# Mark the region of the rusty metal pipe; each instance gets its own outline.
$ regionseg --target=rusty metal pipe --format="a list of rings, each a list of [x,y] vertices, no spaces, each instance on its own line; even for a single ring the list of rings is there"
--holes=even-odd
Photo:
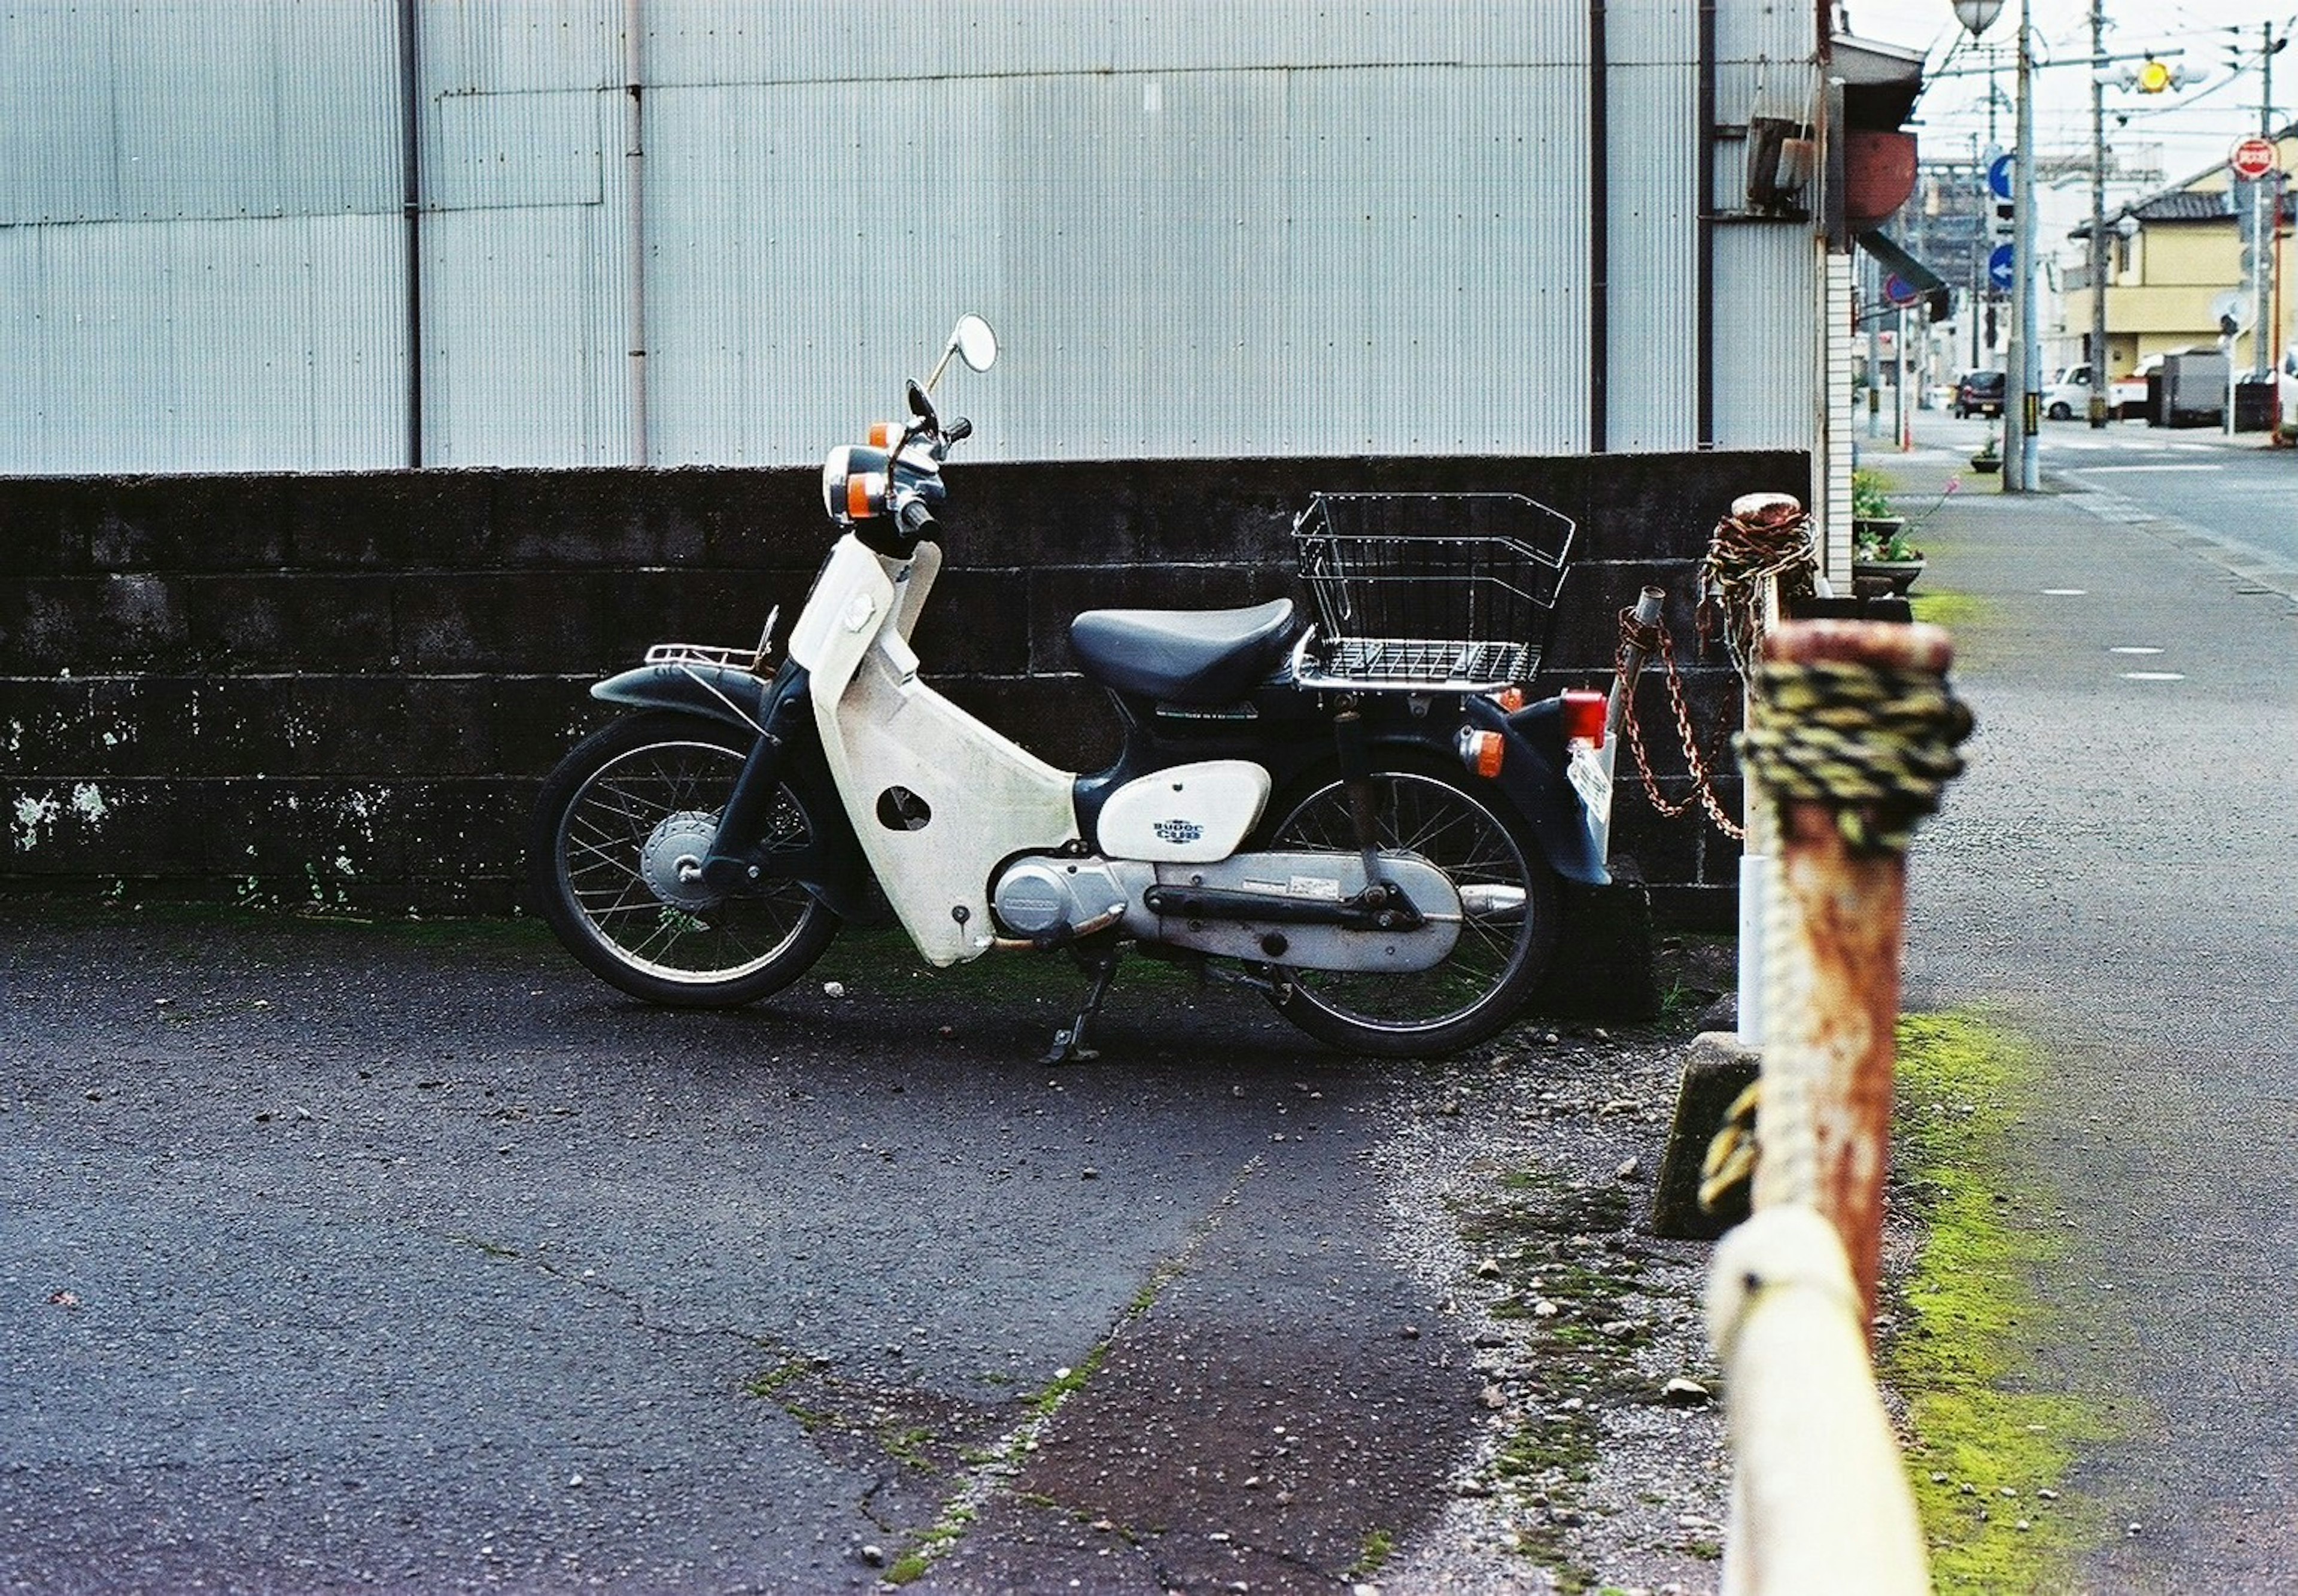
[[[1774,892],[1765,930],[1768,995],[1759,1130],[1762,1150],[1753,1197],[1757,1207],[1808,1201],[1828,1219],[1841,1238],[1864,1311],[1872,1319],[1877,1292],[1883,1185],[1887,1169],[1905,902],[1905,855],[1895,850],[1861,850],[1847,841],[1837,801],[1777,798]],[[1952,639],[1937,626],[1834,621],[1784,623],[1766,640],[1766,659],[1788,665],[1844,664],[1943,675],[1952,657]]]

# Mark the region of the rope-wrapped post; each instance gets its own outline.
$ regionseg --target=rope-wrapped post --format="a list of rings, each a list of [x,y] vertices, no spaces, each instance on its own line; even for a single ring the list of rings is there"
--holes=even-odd
[[[1765,930],[1766,999],[1754,1201],[1757,1209],[1800,1202],[1816,1207],[1840,1236],[1864,1315],[1875,1308],[1904,931],[1905,845],[1917,818],[1934,810],[1945,784],[1963,768],[1955,747],[1970,731],[1970,715],[1945,684],[1953,646],[1947,633],[1930,625],[1814,620],[1782,624],[1767,637],[1740,757],[1773,807],[1777,848]]]

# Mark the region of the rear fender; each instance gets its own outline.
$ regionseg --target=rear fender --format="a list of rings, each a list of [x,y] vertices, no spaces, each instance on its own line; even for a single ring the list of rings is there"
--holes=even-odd
[[[1524,817],[1550,866],[1565,880],[1592,886],[1608,885],[1611,880],[1598,834],[1585,806],[1566,775],[1569,757],[1563,732],[1561,698],[1550,698],[1509,714],[1489,696],[1475,695],[1464,700],[1468,725],[1500,734],[1505,746],[1498,784]]]

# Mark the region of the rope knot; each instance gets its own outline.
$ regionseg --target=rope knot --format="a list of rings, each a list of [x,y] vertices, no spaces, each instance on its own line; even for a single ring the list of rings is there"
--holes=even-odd
[[[1957,747],[1973,729],[1972,715],[1937,673],[1830,660],[1806,663],[1768,661],[1758,667],[1749,723],[1736,741],[1741,761],[1776,803],[1814,802],[1832,809],[1839,833],[1854,853],[1904,853],[1916,821],[1937,810],[1945,786],[1964,768]]]

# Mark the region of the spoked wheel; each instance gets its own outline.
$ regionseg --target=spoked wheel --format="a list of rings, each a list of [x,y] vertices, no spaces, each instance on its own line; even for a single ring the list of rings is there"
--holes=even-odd
[[[1385,1056],[1434,1056],[1490,1038],[1517,1015],[1547,966],[1556,938],[1557,897],[1553,874],[1517,817],[1447,775],[1391,769],[1373,773],[1377,841],[1384,850],[1411,851],[1443,869],[1461,893],[1464,922],[1454,950],[1441,964],[1421,972],[1281,971],[1277,1003],[1281,1012],[1304,1031],[1340,1048]],[[1270,836],[1270,847],[1356,850],[1347,791],[1337,777],[1308,791],[1288,808]]]
[[[530,855],[531,881],[546,921],[576,960],[617,988],[650,1002],[682,1006],[734,1006],[770,995],[805,973],[834,939],[841,922],[797,881],[767,881],[740,895],[719,894],[696,879],[748,748],[739,732],[709,721],[672,714],[644,714],[616,721],[576,746],[547,781],[539,800]],[[778,790],[764,831],[768,842],[801,843],[813,837],[813,822],[786,786]]]

